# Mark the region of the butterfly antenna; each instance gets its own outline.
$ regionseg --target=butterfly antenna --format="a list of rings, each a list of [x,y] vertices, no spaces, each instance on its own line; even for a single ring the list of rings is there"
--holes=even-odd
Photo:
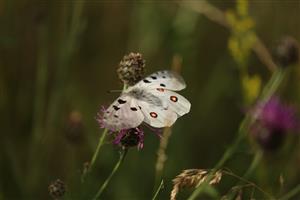
[[[121,90],[109,90],[106,92],[111,93],[121,93],[123,91]]]

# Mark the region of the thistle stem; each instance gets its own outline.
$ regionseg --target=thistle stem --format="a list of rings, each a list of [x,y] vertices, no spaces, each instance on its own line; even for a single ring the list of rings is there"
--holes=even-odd
[[[94,165],[99,153],[102,146],[105,138],[108,131],[109,130],[105,128],[100,138],[99,139],[98,146],[97,144],[96,150],[93,155],[90,165],[89,169],[91,170],[93,166]]]
[[[124,149],[120,154],[119,160],[118,161],[113,169],[111,173],[106,179],[105,181],[99,189],[95,196],[94,196],[93,200],[95,200],[99,199],[100,196],[103,192],[107,186],[111,179],[118,169],[123,161],[126,155],[128,150],[126,149]]]
[[[105,128],[103,131],[98,143],[95,151],[93,155],[89,166],[87,170],[82,174],[81,181],[84,182],[84,180],[88,172],[90,172],[95,163],[101,148],[104,142],[104,140],[107,134],[108,130],[108,129]]]
[[[164,183],[163,179],[162,179],[159,186],[154,195],[152,199],[153,200],[155,200],[157,197],[159,193],[163,187]]]

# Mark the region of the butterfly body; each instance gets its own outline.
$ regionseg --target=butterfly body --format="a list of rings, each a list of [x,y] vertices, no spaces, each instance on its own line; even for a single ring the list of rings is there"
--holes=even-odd
[[[120,96],[105,112],[103,118],[103,122],[104,126],[112,130],[118,131],[118,130],[138,127],[143,121],[151,126],[158,128],[170,126],[175,122],[177,118],[189,112],[191,105],[189,101],[174,91],[178,91],[184,89],[186,85],[181,77],[173,72],[167,71],[161,71],[154,73],[142,80],[135,85],[126,89]]]

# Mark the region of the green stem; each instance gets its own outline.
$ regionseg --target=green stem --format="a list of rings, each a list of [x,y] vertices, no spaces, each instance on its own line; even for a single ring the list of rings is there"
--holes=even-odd
[[[247,178],[251,175],[258,165],[261,160],[263,154],[262,151],[258,150],[257,150],[255,154],[249,167],[242,177],[239,178],[242,179],[242,180],[240,180],[237,184],[234,185],[238,185],[237,186],[241,184],[243,184],[241,183],[245,181],[241,181],[243,180],[247,180]],[[228,198],[229,200],[234,199],[236,194],[237,194],[238,190],[236,190],[232,192]]]
[[[88,172],[90,172],[95,163],[101,148],[103,144],[108,131],[109,130],[105,128],[103,131],[103,132],[100,138],[95,151],[92,157],[91,161],[87,170],[82,174],[81,181],[84,182],[84,180]]]
[[[164,183],[163,179],[162,179],[159,186],[154,195],[152,199],[153,200],[155,200],[156,199],[164,184]]]
[[[300,185],[299,183],[296,187],[283,196],[284,197],[279,198],[279,200],[289,200],[290,199],[298,193],[300,192]]]
[[[287,72],[285,69],[278,68],[272,75],[272,76],[269,81],[264,88],[261,97],[261,101],[266,102],[268,101],[270,97],[272,97],[278,88],[281,83]]]
[[[105,181],[99,189],[95,196],[94,196],[93,200],[95,200],[99,199],[100,196],[103,192],[107,186],[111,179],[118,169],[123,161],[126,155],[128,150],[126,149],[122,151],[120,155],[119,159],[112,171],[110,175],[109,175]]]
[[[104,130],[101,137],[100,136],[98,144],[96,150],[97,151],[95,151],[90,164],[89,169],[92,169],[93,165],[94,165],[99,153],[102,146],[105,138],[108,131],[108,129],[104,129]]]
[[[257,150],[254,156],[250,166],[247,170],[243,176],[243,178],[247,179],[252,173],[256,168],[260,162],[263,155],[263,152],[261,150]]]

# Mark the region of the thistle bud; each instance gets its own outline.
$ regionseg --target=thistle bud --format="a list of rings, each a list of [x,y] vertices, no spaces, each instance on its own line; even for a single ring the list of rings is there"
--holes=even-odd
[[[59,179],[56,180],[50,184],[48,188],[50,196],[54,199],[55,199],[55,200],[60,198],[63,197],[66,191],[66,187],[64,182]]]
[[[83,141],[84,137],[84,125],[82,120],[82,116],[80,112],[76,111],[71,111],[66,122],[65,128],[66,138],[72,143],[77,144]]]
[[[135,84],[143,78],[145,71],[145,61],[140,53],[130,53],[129,55],[125,55],[121,61],[120,60],[119,66],[117,70],[117,73],[120,80],[125,84],[131,86]]]
[[[275,61],[282,67],[287,67],[287,66],[296,64],[299,60],[299,42],[292,37],[288,36],[283,38],[279,41],[279,42],[274,52]]]

